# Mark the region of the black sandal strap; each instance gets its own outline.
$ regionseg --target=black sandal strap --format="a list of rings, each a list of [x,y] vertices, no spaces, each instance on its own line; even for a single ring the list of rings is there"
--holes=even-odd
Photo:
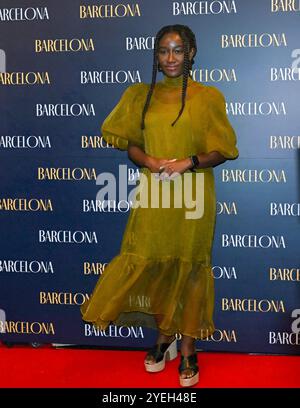
[[[189,368],[196,374],[199,371],[197,357],[197,353],[195,353],[191,355],[186,357],[186,356],[181,355],[181,360],[180,364],[178,368],[179,372],[181,373],[185,370]]]
[[[172,342],[170,343],[163,343],[157,344],[148,351],[147,356],[152,357],[153,357],[156,363],[157,363],[163,360],[164,354]]]

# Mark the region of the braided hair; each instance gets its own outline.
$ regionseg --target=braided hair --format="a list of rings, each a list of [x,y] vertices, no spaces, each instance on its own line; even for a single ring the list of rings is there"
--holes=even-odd
[[[181,38],[183,42],[184,50],[184,66],[183,73],[182,90],[181,101],[182,105],[177,117],[171,125],[172,127],[177,122],[183,111],[185,106],[185,102],[188,78],[191,68],[194,63],[194,57],[197,51],[196,39],[194,34],[189,27],[184,25],[177,24],[175,25],[170,25],[162,27],[155,36],[153,59],[152,80],[147,96],[143,110],[142,114],[141,129],[145,129],[145,116],[148,109],[155,85],[158,67],[158,60],[157,56],[159,43],[161,39],[165,34],[173,32],[177,33]],[[191,62],[189,59],[189,52],[192,47],[195,51]]]

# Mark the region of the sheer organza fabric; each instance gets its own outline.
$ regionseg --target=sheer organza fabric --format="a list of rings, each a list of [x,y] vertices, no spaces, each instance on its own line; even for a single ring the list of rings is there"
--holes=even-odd
[[[150,188],[154,174],[145,166],[141,170],[142,175],[140,186],[141,191],[147,189],[146,208],[138,206],[131,208],[124,233],[120,251],[108,264],[98,281],[90,298],[81,307],[83,320],[91,322],[104,331],[110,323],[126,326],[141,326],[157,329],[168,335],[178,333],[202,339],[213,333],[215,329],[213,320],[214,302],[214,281],[211,270],[211,253],[215,223],[216,201],[213,168],[198,169],[194,172],[188,171],[177,176],[183,182],[167,181],[158,182],[159,190],[155,190],[159,204],[153,209],[153,194]],[[165,77],[156,84],[145,120],[145,129],[141,130],[141,116],[149,85],[144,83],[131,85],[126,89],[118,103],[102,124],[101,132],[105,140],[120,149],[127,150],[129,142],[140,147],[148,154],[154,157],[170,159],[181,159],[200,152],[218,151],[228,159],[235,159],[238,155],[235,133],[226,115],[224,96],[217,88],[203,85],[189,78],[188,83],[185,108],[180,118],[172,128],[171,124],[176,118],[181,106],[182,77],[174,78]],[[192,186],[193,200],[202,200],[204,207],[203,216],[196,218],[187,218],[187,212],[192,212],[183,198],[186,172]],[[175,207],[175,200],[170,199],[170,209],[162,206],[163,183],[169,183],[171,197],[182,195],[182,207]],[[196,194],[198,175],[203,175],[203,189],[200,196]]]

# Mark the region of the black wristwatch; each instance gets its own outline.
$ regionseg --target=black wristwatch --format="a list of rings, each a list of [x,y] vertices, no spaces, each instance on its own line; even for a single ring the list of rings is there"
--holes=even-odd
[[[192,163],[192,167],[189,169],[192,171],[196,171],[194,170],[199,164],[200,163],[198,158],[197,155],[193,155],[189,156],[189,157]]]

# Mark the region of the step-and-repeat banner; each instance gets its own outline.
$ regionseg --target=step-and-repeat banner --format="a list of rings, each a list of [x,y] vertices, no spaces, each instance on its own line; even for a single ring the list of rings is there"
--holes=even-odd
[[[127,153],[105,143],[100,134],[101,123],[118,101],[125,88],[136,82],[151,82],[154,35],[162,26],[174,23],[188,25],[196,34],[198,51],[192,73],[194,80],[217,87],[225,94],[228,116],[237,134],[240,157],[215,168],[217,196],[217,222],[213,252],[213,272],[215,280],[215,334],[197,344],[200,350],[286,354],[299,354],[300,306],[299,224],[300,208],[299,169],[300,128],[299,119],[300,71],[300,0],[248,0],[198,1],[142,0],[133,2],[62,0],[1,0],[0,6],[0,268],[0,340],[12,342],[34,342],[138,348],[151,346],[156,337],[155,331],[141,327],[117,327],[112,325],[104,332],[82,321],[79,307],[90,294],[105,266],[118,253],[130,208],[128,197],[119,197],[119,187],[110,206],[105,208],[97,195],[105,183],[101,173],[113,173],[119,183],[128,184],[128,194],[140,170],[128,158]]]

